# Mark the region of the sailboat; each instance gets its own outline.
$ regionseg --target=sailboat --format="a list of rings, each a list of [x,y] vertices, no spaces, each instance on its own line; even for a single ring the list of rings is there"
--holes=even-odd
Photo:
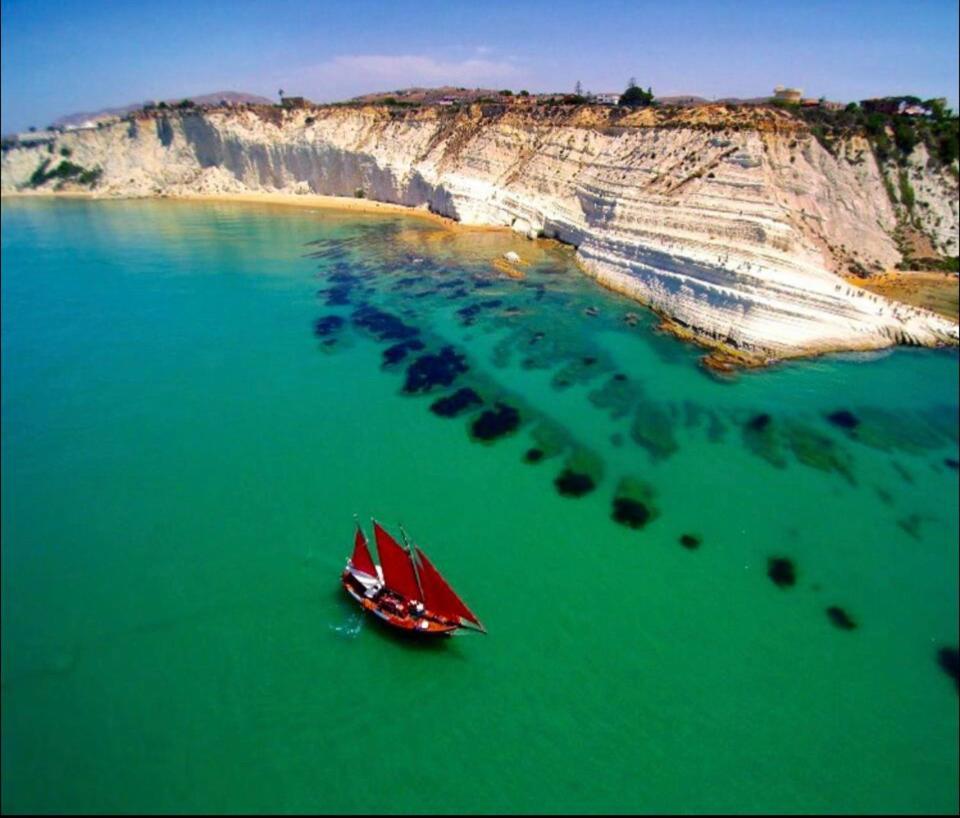
[[[484,626],[450,586],[421,549],[411,545],[403,532],[405,546],[401,544],[374,519],[373,528],[380,564],[375,563],[363,530],[357,525],[353,552],[341,576],[343,587],[361,606],[392,626],[407,631],[432,635],[452,633],[462,628],[486,633]]]

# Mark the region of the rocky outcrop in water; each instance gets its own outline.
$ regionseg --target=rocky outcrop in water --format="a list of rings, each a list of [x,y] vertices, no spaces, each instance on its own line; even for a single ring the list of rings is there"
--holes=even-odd
[[[63,134],[50,147],[6,149],[2,161],[2,188],[6,193],[27,187],[40,162],[68,149],[71,164],[101,170],[95,191],[107,196],[189,195],[259,191],[357,196],[429,209],[465,223],[506,226],[530,236],[551,236],[576,246],[583,269],[602,284],[657,309],[676,332],[758,361],[836,350],[877,349],[900,343],[930,345],[958,343],[958,324],[927,311],[899,304],[852,286],[838,275],[852,265],[862,270],[887,270],[902,258],[892,234],[899,223],[888,180],[865,139],[853,136],[827,150],[793,116],[775,109],[709,107],[624,113],[588,107],[534,111],[473,107],[455,112],[432,108],[396,112],[382,107],[333,107],[287,111],[264,106],[230,110],[155,112],[97,129]],[[957,254],[957,181],[949,170],[919,163],[913,161],[918,212],[933,214],[923,226],[936,251]],[[47,190],[65,180],[54,176],[40,186]]]

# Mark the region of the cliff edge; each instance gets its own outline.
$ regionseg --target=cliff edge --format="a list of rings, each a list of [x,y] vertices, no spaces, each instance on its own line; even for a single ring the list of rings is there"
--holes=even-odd
[[[658,310],[676,331],[750,364],[835,350],[870,350],[902,343],[932,346],[958,343],[958,324],[946,318],[849,285],[843,275],[886,271],[902,260],[903,203],[898,200],[891,168],[878,161],[866,137],[851,134],[826,146],[800,120],[778,109],[713,106],[668,110],[646,109],[625,114],[588,106],[533,112],[473,105],[461,110],[331,106],[296,111],[256,105],[226,110],[143,112],[100,128],[56,134],[47,144],[5,146],[0,173],[2,191],[91,189],[98,195],[119,197],[256,192],[314,193],[366,198],[428,209],[465,223],[503,226],[533,236],[554,237],[575,246],[583,269],[602,284]],[[906,165],[913,229],[939,254],[957,255],[958,197],[956,169],[931,162],[919,144]]]

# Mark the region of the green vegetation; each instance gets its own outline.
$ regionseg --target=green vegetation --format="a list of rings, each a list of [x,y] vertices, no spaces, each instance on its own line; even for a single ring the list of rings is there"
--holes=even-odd
[[[101,177],[103,172],[99,166],[92,169],[82,171],[77,178],[77,180],[80,184],[87,185],[92,187],[98,182]]]
[[[621,96],[619,100],[619,105],[629,107],[643,107],[651,105],[654,100],[654,96],[650,87],[645,91],[635,84],[634,80],[631,78],[627,89]]]
[[[504,89],[499,92],[502,96],[513,96],[513,94],[512,90],[508,89]]]
[[[894,140],[897,146],[906,157],[912,152],[918,141],[918,134],[912,123],[904,117],[897,117],[894,126]]]
[[[929,270],[956,273],[960,273],[960,256],[946,257],[947,256],[937,259],[928,259],[922,260],[927,266],[924,268]]]
[[[931,156],[948,166],[958,158],[958,117],[938,100],[928,100],[922,104],[933,114],[929,118],[887,113],[853,103],[836,112],[819,107],[801,107],[794,104],[771,100],[772,105],[791,110],[809,125],[815,136],[828,147],[837,140],[864,131],[872,145],[877,158],[882,162],[893,160],[898,162],[910,154],[918,144],[925,144]],[[920,102],[917,97],[902,97],[895,100],[913,101]]]
[[[364,199],[366,195],[364,190],[361,186],[355,189],[354,196],[359,199]]]
[[[916,202],[915,193],[909,181],[906,170],[901,170],[899,176],[899,181],[900,201],[909,211],[913,211]]]
[[[175,106],[179,109],[191,109],[196,107],[196,104],[190,99],[184,99]]]
[[[882,174],[884,186],[889,199],[892,204],[896,205],[898,201],[895,188],[889,178],[886,174]]]
[[[48,170],[51,160],[46,158],[33,173],[28,181],[28,186],[32,188],[38,187],[51,180],[55,179],[62,183],[69,180],[74,180],[83,185],[92,186],[98,182],[102,174],[102,168],[88,169],[64,159],[53,170]]]
[[[529,97],[530,95],[528,91],[526,90],[521,90],[518,95],[518,96],[523,97]]]
[[[71,157],[72,153],[71,149],[67,147],[62,147],[60,150],[60,155],[66,158]]]
[[[28,181],[28,186],[34,188],[44,183],[47,179],[46,171],[51,161],[50,159],[44,159],[35,170]]]

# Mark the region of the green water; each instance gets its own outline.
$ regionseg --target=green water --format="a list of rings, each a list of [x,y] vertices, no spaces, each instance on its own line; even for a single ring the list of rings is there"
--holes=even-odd
[[[958,694],[937,656],[958,642],[957,393],[957,353],[907,350],[877,356],[823,359],[717,382],[697,367],[697,351],[656,333],[650,317],[579,275],[567,250],[491,233],[452,234],[421,221],[236,205],[4,201],[2,217],[2,794],[4,811],[766,811],[957,811],[958,805]],[[358,613],[337,582],[351,543],[353,514],[406,525],[491,632],[424,644],[402,640]],[[520,410],[520,428],[488,444],[471,439],[470,426],[484,406],[450,419],[429,411],[434,400],[461,386]],[[424,346],[393,366],[380,365],[388,345],[351,320],[360,305],[376,306],[418,330]],[[464,355],[470,370],[426,395],[403,394],[407,364],[445,345]],[[635,530],[610,519],[621,479],[630,478],[652,519]],[[511,247],[530,262],[521,281],[499,275],[489,262]],[[560,496],[553,481],[566,467],[596,483],[583,497]],[[766,574],[771,556],[793,560],[797,583],[779,588]],[[836,604],[857,624],[838,629],[824,611]],[[859,423],[846,430],[824,416],[843,408]],[[333,314],[344,324],[317,335],[313,322]],[[547,455],[535,465],[523,461],[530,447]],[[696,550],[678,543],[684,533],[701,538]]]

